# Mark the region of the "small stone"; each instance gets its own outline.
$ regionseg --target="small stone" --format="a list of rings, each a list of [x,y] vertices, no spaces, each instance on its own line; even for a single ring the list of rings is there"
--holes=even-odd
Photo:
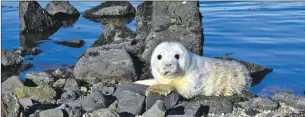
[[[80,90],[83,92],[87,92],[89,90],[85,87],[81,87]]]
[[[60,99],[58,101],[57,99],[57,104],[67,103],[75,100],[80,96],[75,92],[70,90],[66,92],[65,92],[62,94]]]
[[[79,89],[79,85],[77,81],[75,80],[77,79],[72,78],[68,78],[65,83],[64,90],[68,91],[69,90],[78,91]]]
[[[31,80],[38,85],[43,85],[47,84],[51,86],[52,86],[54,82],[54,78],[50,75],[44,72],[27,72],[25,77],[27,78],[25,79],[29,79]]]
[[[159,100],[157,100],[155,104],[143,114],[143,117],[165,117],[165,113],[166,111],[163,101]]]
[[[63,111],[60,109],[51,109],[47,110],[44,110],[39,113],[39,116],[42,117],[64,117]]]
[[[178,102],[180,98],[179,94],[175,92],[173,92],[166,96],[153,93],[150,92],[146,98],[146,109],[149,109],[157,100],[161,100],[163,101],[166,108],[167,109],[169,109],[175,106]]]
[[[266,97],[256,97],[258,98],[254,98],[246,102],[240,102],[239,104],[245,109],[254,109],[269,110],[274,110],[278,108],[279,108],[279,104]]]
[[[17,76],[13,76],[9,78],[8,79],[1,83],[1,94],[8,94],[13,93],[16,88],[23,86],[23,84],[19,77]]]
[[[119,114],[114,111],[110,109],[102,108],[104,109],[101,109],[94,111],[90,114],[90,117],[119,117]]]
[[[118,106],[118,101],[117,100],[113,102],[108,108],[109,109],[116,111]]]
[[[55,88],[63,88],[66,82],[66,79],[61,79],[63,78],[59,79],[53,84],[54,89]]]
[[[33,106],[33,103],[31,99],[25,98],[21,98],[23,99],[19,99],[19,102],[24,108],[27,107]]]
[[[117,95],[116,96],[118,100],[118,105],[117,112],[122,113],[129,113],[134,115],[138,115],[141,111],[142,110],[144,105],[145,97],[139,94],[126,90],[123,90],[121,94]]]
[[[305,97],[297,96],[293,94],[289,93],[276,93],[273,97],[272,95],[272,99],[281,103],[285,103],[286,105],[291,106],[298,109],[303,110],[305,110]]]

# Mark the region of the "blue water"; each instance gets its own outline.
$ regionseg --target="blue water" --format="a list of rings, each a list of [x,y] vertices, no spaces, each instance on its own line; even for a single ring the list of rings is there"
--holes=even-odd
[[[251,89],[252,92],[261,95],[270,95],[277,91],[287,91],[304,96],[303,92],[305,89],[305,2],[200,2],[200,10],[203,15],[203,23],[205,39],[204,46],[204,55],[209,57],[222,56],[226,53],[233,53],[230,57],[253,63],[257,63],[269,68],[274,68],[273,72],[268,74],[262,82]],[[20,77],[24,78],[25,73],[29,71],[41,71],[48,68],[57,68],[75,64],[78,56],[82,54],[98,37],[102,33],[103,25],[99,23],[96,23],[82,17],[79,18],[73,27],[59,29],[56,33],[49,37],[50,40],[45,40],[36,47],[44,51],[36,56],[27,56],[27,58],[32,57],[34,60],[26,60],[34,64],[32,68],[20,74]],[[2,41],[2,48],[11,50],[20,46],[18,8],[18,2],[2,2],[2,6],[15,6],[11,8],[2,7]],[[86,44],[81,48],[71,48],[55,44],[54,41],[70,40],[73,39],[80,39],[85,40]],[[69,2],[78,9],[81,14],[86,10],[101,3],[99,2]],[[135,20],[126,26],[135,32]],[[39,2],[43,8],[48,2]],[[132,2],[133,6],[137,6],[140,2]]]

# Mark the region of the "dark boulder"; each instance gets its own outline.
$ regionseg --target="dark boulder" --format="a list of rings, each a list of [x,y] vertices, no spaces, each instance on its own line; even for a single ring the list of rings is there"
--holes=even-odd
[[[85,41],[83,40],[67,40],[69,41],[64,41],[54,42],[57,44],[70,47],[74,48],[78,48],[82,47],[85,43]]]

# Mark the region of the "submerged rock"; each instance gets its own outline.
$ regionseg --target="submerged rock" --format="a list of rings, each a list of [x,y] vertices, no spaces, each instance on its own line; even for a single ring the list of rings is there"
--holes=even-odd
[[[41,53],[43,51],[35,48],[24,47],[20,47],[15,49],[14,48],[13,53],[23,56],[28,55],[37,55]]]
[[[115,82],[123,83],[132,82],[137,78],[132,60],[126,51],[121,49],[111,49],[107,50],[100,47],[92,47],[94,48],[89,48],[83,55],[76,64],[74,68],[74,74],[76,79],[83,80],[90,83],[94,84],[99,82],[110,83],[114,81]]]
[[[7,50],[2,48],[1,51],[1,67],[7,68],[5,67],[15,67],[19,65],[23,62],[24,58],[21,56],[13,53]]]
[[[85,43],[85,41],[83,40],[68,40],[70,41],[66,41],[54,42],[57,44],[66,46],[74,48],[78,48],[82,47]]]
[[[46,8],[45,8],[48,13],[59,18],[68,17],[66,18],[73,17],[78,17],[80,14],[77,9],[70,4],[69,1],[53,1],[48,4],[47,4]]]
[[[61,27],[61,23],[53,18],[50,14],[39,5],[37,1],[19,1],[19,9],[20,27],[20,32],[23,33],[30,33],[45,32],[51,29],[55,29]]]
[[[56,95],[55,89],[54,91],[50,86],[46,85],[40,85],[36,87],[31,87],[23,86],[19,88],[16,88],[14,92],[14,93],[19,99],[22,98],[27,98],[35,100],[41,102],[46,102],[53,103],[54,101],[54,99],[53,99]]]
[[[19,117],[20,113],[20,105],[17,97],[12,94],[1,94],[1,117]]]
[[[93,19],[107,17],[115,17],[130,16],[134,16],[135,12],[136,12],[134,7],[127,1],[106,1],[97,6],[85,11],[84,15],[82,15],[86,18]]]
[[[13,93],[16,88],[24,86],[23,85],[23,84],[19,77],[17,76],[13,76],[9,78],[8,79],[1,83],[1,94],[9,94]]]
[[[156,103],[143,114],[143,117],[165,117],[165,113],[166,111],[163,101],[159,100],[157,100]]]

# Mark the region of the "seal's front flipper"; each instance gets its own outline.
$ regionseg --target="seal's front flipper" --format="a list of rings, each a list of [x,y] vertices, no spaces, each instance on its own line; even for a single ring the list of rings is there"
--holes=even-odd
[[[155,93],[166,96],[175,90],[175,89],[172,85],[164,84],[157,84],[153,85],[147,88],[145,93],[146,95],[146,97],[149,93],[150,92]]]
[[[133,83],[138,84],[139,84],[151,86],[157,84],[156,80],[154,79],[149,79],[147,80],[140,80]]]

